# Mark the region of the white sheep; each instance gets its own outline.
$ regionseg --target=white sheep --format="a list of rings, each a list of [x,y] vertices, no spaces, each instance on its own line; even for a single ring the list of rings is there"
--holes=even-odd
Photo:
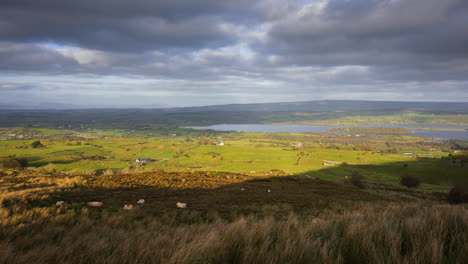
[[[100,207],[104,204],[102,202],[94,201],[90,202],[88,202],[87,205],[91,207]]]
[[[323,220],[318,218],[314,218],[312,221],[312,223],[323,223],[324,221]]]
[[[269,193],[272,191],[269,189],[266,191]]]
[[[187,206],[187,204],[185,203],[177,202],[177,204],[176,204],[178,208],[186,208]]]
[[[58,201],[55,203],[57,204],[55,205],[60,207],[64,205],[66,203],[63,201]]]
[[[123,206],[124,211],[125,210],[129,210],[133,209],[134,206],[130,204],[127,204]]]
[[[137,203],[140,204],[144,204],[145,202],[145,200],[143,199],[138,199]]]
[[[245,189],[246,188],[241,188],[241,191],[244,191]]]

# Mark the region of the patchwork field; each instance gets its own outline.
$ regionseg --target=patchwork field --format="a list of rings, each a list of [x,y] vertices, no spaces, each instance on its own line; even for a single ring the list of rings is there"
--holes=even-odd
[[[304,175],[332,180],[350,176],[353,171],[360,171],[368,180],[397,185],[402,174],[410,174],[424,179],[423,188],[444,188],[439,185],[464,184],[464,168],[451,166],[441,161],[441,157],[447,157],[451,150],[441,143],[428,142],[416,137],[406,136],[383,136],[363,135],[359,138],[351,138],[347,135],[320,133],[291,134],[285,133],[223,133],[215,136],[155,137],[136,138],[132,137],[117,137],[108,131],[101,131],[90,134],[74,131],[46,130],[36,130],[46,137],[40,140],[42,146],[35,149],[30,145],[37,139],[23,140],[0,141],[0,152],[3,157],[14,157],[27,159],[29,169],[43,172],[66,173],[101,173],[106,170],[119,169],[146,171],[163,170],[169,172],[192,171],[215,171],[232,172],[255,176],[269,176],[270,171],[277,171],[284,175]],[[141,166],[134,161],[139,158],[150,158],[156,161]],[[223,141],[222,147],[215,144]]]

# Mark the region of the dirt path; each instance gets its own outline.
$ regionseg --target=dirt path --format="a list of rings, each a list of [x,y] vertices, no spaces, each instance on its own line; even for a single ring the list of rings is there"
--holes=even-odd
[[[334,165],[340,165],[344,163],[351,165],[373,165],[375,164],[367,163],[355,163],[345,162],[335,161],[325,160],[321,160],[325,163],[323,164]]]

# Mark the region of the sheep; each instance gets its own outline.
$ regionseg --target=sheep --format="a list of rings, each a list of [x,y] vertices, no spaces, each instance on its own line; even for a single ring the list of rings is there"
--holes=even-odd
[[[100,207],[104,204],[102,202],[94,201],[90,202],[89,202],[86,204],[90,207]]]
[[[177,204],[176,204],[178,208],[186,208],[187,206],[187,204],[185,203],[177,202]]]
[[[140,204],[144,204],[145,202],[145,200],[143,199],[138,199],[137,203]]]
[[[62,207],[61,206],[65,205],[65,202],[63,201],[58,201],[56,202],[56,206]]]
[[[241,188],[241,191],[244,191],[245,189],[246,188]]]
[[[129,210],[133,209],[134,206],[130,204],[127,204],[123,206],[124,211],[125,210]]]
[[[272,191],[269,189],[266,191],[269,193]]]

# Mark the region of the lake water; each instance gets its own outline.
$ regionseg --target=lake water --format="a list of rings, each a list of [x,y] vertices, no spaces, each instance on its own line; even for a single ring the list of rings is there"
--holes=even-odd
[[[278,125],[256,124],[218,124],[220,125],[215,125],[200,127],[188,127],[186,128],[201,129],[209,129],[217,131],[226,131],[249,132],[264,132],[271,133],[286,132],[293,133],[316,132],[341,133],[349,134],[349,132],[330,132],[328,129],[342,127],[353,127],[351,126],[329,126],[307,125]],[[446,140],[453,139],[468,140],[468,131],[457,131],[437,130],[437,128],[442,129],[467,129],[468,127],[462,126],[432,125],[407,125],[373,124],[368,125],[362,125],[358,127],[370,127],[407,128],[414,133],[404,135],[412,136],[429,137],[439,140]],[[419,129],[417,128],[430,128],[434,130]],[[365,134],[364,132],[359,134]]]

